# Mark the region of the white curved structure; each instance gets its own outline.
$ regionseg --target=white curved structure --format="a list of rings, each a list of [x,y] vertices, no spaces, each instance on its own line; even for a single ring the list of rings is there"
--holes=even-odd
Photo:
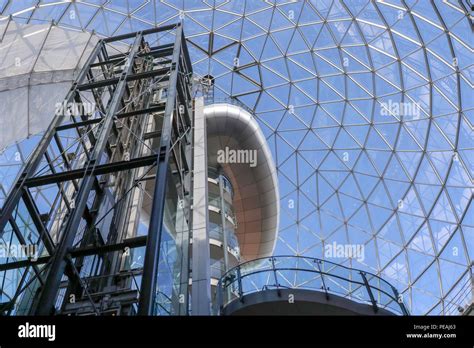
[[[243,261],[272,255],[277,238],[278,231],[279,201],[278,184],[276,170],[267,142],[256,121],[250,113],[237,106],[229,104],[213,104],[204,108],[207,126],[207,154],[209,167],[222,167],[225,175],[230,179],[234,192],[233,206],[235,211],[237,226],[236,235],[239,242],[241,257]],[[218,157],[224,153],[237,155],[234,159],[230,158],[222,163]],[[255,160],[255,164],[244,160]]]
[[[60,28],[52,24],[43,25],[31,24],[19,24],[7,18],[0,18],[0,149],[45,130],[54,115],[57,103],[61,103],[70,87],[75,76],[97,43],[98,39],[94,33],[73,31]],[[15,122],[15,127],[8,127],[11,122]]]

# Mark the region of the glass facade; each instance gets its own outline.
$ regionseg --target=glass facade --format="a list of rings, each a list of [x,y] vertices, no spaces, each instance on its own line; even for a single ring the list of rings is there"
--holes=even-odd
[[[238,239],[236,235],[237,221],[233,206],[234,192],[231,181],[218,169],[209,166],[208,173],[208,194],[209,216],[209,239],[222,245],[222,250],[218,253],[211,253],[211,277],[218,281],[225,272],[239,263],[240,259],[240,251]],[[226,251],[228,256],[223,256]]]
[[[143,1],[12,1],[0,0],[0,36],[9,20],[7,16],[20,23],[44,24],[54,20],[60,27],[93,31],[108,37],[182,20],[195,75],[214,77],[215,98],[234,98],[253,111],[267,139],[278,169],[281,204],[279,239],[275,255],[295,255],[328,259],[349,267],[366,270],[386,279],[399,290],[412,314],[457,314],[457,307],[466,303],[468,297],[460,297],[470,285],[474,255],[474,219],[473,194],[474,164],[472,79],[473,75],[472,31],[469,10],[463,1],[387,1],[356,0],[352,1],[245,1],[189,0]],[[17,144],[2,152],[0,205],[18,164],[12,154],[29,152],[26,141],[19,151]],[[325,252],[334,245],[363,245],[364,258],[344,257],[334,259]]]
[[[178,315],[187,310],[186,306],[187,302],[188,292],[189,267],[188,263],[189,233],[190,228],[186,219],[187,209],[183,194],[177,191],[183,188],[180,180],[169,171],[168,174],[166,200],[164,219],[164,228],[162,238],[160,245],[160,260],[158,268],[157,289],[157,315]]]

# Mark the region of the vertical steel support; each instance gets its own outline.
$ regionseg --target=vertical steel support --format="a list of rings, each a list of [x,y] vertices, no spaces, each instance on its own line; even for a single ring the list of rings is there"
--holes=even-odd
[[[182,25],[179,24],[176,31],[176,38],[173,51],[170,81],[162,129],[162,136],[160,140],[160,145],[157,164],[157,171],[153,196],[153,200],[146,247],[138,310],[138,315],[153,315],[156,294],[159,258],[160,247],[163,225],[162,223],[163,219],[166,194],[168,166],[170,152],[173,120],[177,95],[177,89],[178,75],[180,67],[180,57],[183,34]]]
[[[364,272],[360,271],[362,272],[359,272],[362,278],[369,296],[371,302],[373,307],[374,313],[377,313],[378,311],[378,307],[377,305],[374,297],[369,284],[366,277]]]
[[[392,290],[398,303],[400,308],[401,308],[402,313],[404,316],[408,316],[409,315],[408,310],[407,310],[401,297],[396,288],[392,286]]]
[[[275,257],[271,257],[270,260],[272,265],[272,269],[274,277],[275,284],[277,288],[277,293],[280,298],[281,295],[280,286],[279,284],[277,272],[275,265]]]
[[[226,228],[226,214],[225,209],[224,190],[223,185],[224,185],[222,173],[219,173],[219,190],[220,194],[221,216],[221,221],[223,237],[223,242],[224,264],[224,270],[223,274],[227,272],[229,269],[228,246],[228,241]]]
[[[180,291],[177,297],[183,296],[182,300],[178,298],[178,307],[177,314],[183,316],[187,315],[189,311],[189,298],[188,294],[189,278],[189,240],[190,236],[189,229],[189,226],[186,226],[188,229],[187,231],[182,230],[179,234],[178,241],[179,249],[181,249],[182,257],[182,261],[180,267],[180,276],[179,287]],[[185,220],[184,215],[179,219]],[[182,221],[181,225],[182,227],[183,223]]]
[[[224,282],[222,282],[222,278],[218,283],[217,287],[216,288],[216,299],[215,310],[213,314],[217,315],[221,315],[220,314],[223,308],[223,288],[224,290],[226,286]]]
[[[243,295],[242,281],[241,274],[241,270],[240,266],[241,265],[237,266],[237,271],[236,269],[237,274],[238,290],[239,299],[243,304],[244,300]]]
[[[35,149],[20,175],[11,192],[8,196],[4,204],[0,213],[0,236],[2,235],[6,225],[18,204],[24,192],[23,188],[26,180],[34,175],[36,170],[41,162],[42,158],[51,142],[58,126],[64,121],[64,116],[55,115],[56,116],[47,129],[44,135]],[[65,99],[67,104],[68,103],[72,102],[77,92],[77,87],[84,79],[89,70],[89,67],[98,55],[103,45],[103,41],[99,41],[91,54],[85,63],[76,80],[71,87]]]
[[[204,111],[204,98],[200,97],[195,99],[194,107],[195,111],[194,127],[193,132],[193,161],[194,165],[193,172],[193,195],[192,200],[193,204],[192,217],[192,282],[191,307],[192,315],[210,315],[211,293],[211,284],[210,257],[209,234],[208,192],[207,138],[206,127],[206,121]]]
[[[329,296],[327,287],[326,286],[324,276],[320,266],[321,260],[317,260],[317,259],[313,261],[317,264],[317,265],[319,273],[320,273],[323,287],[323,291],[324,289],[326,299],[329,300]]]
[[[82,181],[79,189],[75,198],[75,205],[63,229],[62,238],[54,254],[45,284],[40,295],[35,313],[37,315],[47,315],[51,314],[54,308],[54,303],[67,262],[66,257],[68,250],[72,247],[76,233],[80,223],[87,202],[87,198],[95,182],[94,169],[100,163],[111,130],[114,122],[114,118],[119,109],[121,100],[125,91],[127,84],[127,76],[132,72],[134,59],[139,49],[142,39],[142,34],[140,31],[136,36],[125,65],[126,68],[122,73],[117,84],[106,114],[104,124],[100,132],[99,138],[96,144],[92,155],[86,166],[85,176]]]

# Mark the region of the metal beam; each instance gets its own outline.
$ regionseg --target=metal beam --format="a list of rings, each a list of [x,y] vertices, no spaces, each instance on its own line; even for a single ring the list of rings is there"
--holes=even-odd
[[[16,269],[24,268],[24,267],[36,265],[43,264],[47,263],[50,259],[50,256],[43,256],[39,257],[35,260],[24,260],[0,264],[0,272]]]
[[[116,116],[119,119],[143,114],[159,112],[163,112],[165,109],[165,103],[159,105],[147,108],[135,110],[127,112],[118,113]],[[88,119],[84,121],[65,124],[58,127],[56,129],[57,132],[65,130],[77,128],[95,124],[100,123],[104,118],[95,118],[93,119]]]
[[[45,134],[31,156],[30,159],[19,176],[11,192],[7,197],[0,213],[0,237],[3,233],[3,231],[10,217],[20,201],[23,191],[24,181],[33,176],[41,162],[55,133],[56,128],[64,121],[65,117],[55,117],[53,121],[45,132]],[[89,70],[89,66],[97,57],[103,44],[103,41],[99,41],[90,56],[85,63],[77,78],[76,82],[71,87],[65,99],[66,103],[72,102],[77,92],[77,85],[83,81]]]
[[[114,244],[95,246],[88,246],[71,250],[69,252],[72,258],[107,253],[122,250],[126,248],[126,247],[133,248],[141,247],[146,245],[147,236],[139,236],[134,238],[124,239],[122,242]],[[32,266],[46,263],[50,260],[51,256],[41,256],[34,260],[30,259],[0,264],[0,272],[15,269],[23,268],[28,266]]]
[[[74,257],[84,256],[95,255],[107,253],[115,251],[124,250],[126,247],[133,248],[141,247],[146,245],[147,236],[140,236],[132,238],[125,239],[121,242],[113,244],[109,244],[98,246],[93,245],[71,250],[70,253],[71,257],[76,258]]]
[[[172,60],[172,66],[168,94],[163,123],[158,158],[154,192],[148,232],[148,238],[146,248],[141,286],[138,313],[140,315],[153,315],[157,284],[160,247],[163,227],[163,218],[167,184],[168,165],[170,153],[172,130],[176,99],[176,92],[180,62],[181,49],[183,38],[183,32],[182,25],[179,25],[176,31],[176,36]]]
[[[172,55],[173,51],[174,44],[172,42],[171,44],[167,44],[159,46],[155,46],[150,48],[150,52],[146,52],[140,53],[136,56],[141,57],[148,56],[152,56],[156,58],[164,57]],[[93,64],[92,67],[105,65],[109,63],[117,62],[123,60],[126,56],[125,52],[120,54],[110,55],[107,61],[102,62]]]
[[[170,67],[165,67],[167,68],[162,68],[140,73],[127,75],[126,77],[126,81],[133,81],[145,78],[153,77],[163,75],[161,81],[167,81],[168,77],[165,75],[170,71]],[[81,91],[103,87],[117,84],[120,80],[120,78],[116,77],[102,80],[95,81],[79,85],[77,90]]]
[[[44,315],[53,314],[59,289],[67,282],[67,292],[62,302],[64,307],[69,292],[82,296],[83,282],[80,276],[84,258],[94,256],[94,262],[84,277],[99,275],[107,278],[106,286],[112,285],[114,275],[122,270],[123,264],[120,251],[128,247],[134,248],[146,245],[147,251],[145,256],[146,276],[142,280],[141,313],[152,314],[157,284],[158,264],[166,198],[167,180],[171,161],[176,162],[172,172],[180,182],[179,198],[186,197],[185,187],[189,191],[191,174],[185,179],[187,153],[182,147],[192,147],[186,136],[191,128],[191,113],[179,116],[178,105],[185,105],[187,113],[191,107],[189,57],[184,57],[185,43],[181,25],[177,24],[101,40],[85,64],[66,97],[65,103],[82,103],[82,91],[92,92],[103,117],[64,115],[55,118],[19,176],[0,214],[0,234],[24,200],[26,212],[40,234],[50,256],[42,256],[35,260],[21,260],[0,265],[0,271],[43,266],[42,284],[28,285],[30,291],[38,295],[28,300],[29,314]],[[127,216],[141,206],[129,203],[128,194],[141,180],[155,180],[149,235],[136,237],[128,228]],[[39,213],[29,188],[53,185],[58,186],[49,205],[47,219]],[[177,37],[174,43],[151,47],[147,45],[143,36],[174,29]],[[67,154],[69,147],[63,146],[60,131],[72,130],[82,147],[73,152],[81,154],[75,163]],[[109,56],[106,43],[133,37],[135,41],[126,54]],[[187,294],[189,262],[182,260],[179,296]],[[152,94],[163,87],[167,92],[167,103],[149,104]],[[105,212],[111,216],[99,234],[95,227],[97,217]],[[187,254],[190,230],[188,228],[176,248]],[[111,188],[104,180],[98,181],[99,176],[121,172]],[[136,178],[138,168],[157,164],[156,175],[143,170],[144,178]],[[176,292],[173,296],[173,305],[182,315],[187,313],[188,305],[175,302]],[[101,69],[103,80],[96,81],[91,68]],[[146,139],[155,139],[151,147],[159,146],[157,155],[146,143]],[[181,213],[189,226],[189,205]],[[65,163],[64,172],[56,171],[57,161]],[[155,129],[150,129],[152,123],[146,115],[154,114]],[[133,159],[123,160],[124,152],[132,154]],[[120,71],[111,67],[115,62],[120,66]],[[54,244],[51,237],[54,228],[55,233]],[[65,274],[68,280],[62,280]]]
[[[104,119],[102,118],[95,118],[93,119],[88,119],[84,121],[76,122],[71,123],[62,125],[56,128],[56,130],[57,132],[65,130],[77,128],[95,124],[99,123]]]
[[[35,203],[34,202],[30,192],[25,189],[23,196],[23,200],[29,212],[35,226],[46,249],[49,254],[53,253],[54,249],[54,243],[46,227],[41,219],[40,214]]]
[[[76,195],[75,200],[76,204],[66,222],[61,228],[62,234],[62,238],[54,254],[47,278],[40,295],[35,313],[37,315],[50,315],[54,310],[55,299],[67,264],[66,256],[74,241],[90,191],[95,181],[94,169],[101,161],[108,138],[114,122],[114,116],[119,109],[121,100],[126,89],[127,82],[126,78],[132,72],[134,59],[142,42],[142,34],[140,31],[135,37],[134,43],[127,58],[126,71],[122,72],[105,116],[104,124],[102,128],[92,155],[85,167],[86,174]]]
[[[165,111],[165,106],[167,105],[163,103],[159,105],[147,108],[134,110],[133,111],[125,112],[117,114],[117,118],[123,118],[144,114],[161,112]]]
[[[30,188],[33,187],[41,186],[84,178],[85,175],[94,176],[102,175],[131,169],[146,166],[152,165],[157,162],[156,155],[152,155],[131,159],[128,161],[120,161],[98,165],[94,167],[89,167],[83,168],[36,177],[31,178],[25,181],[25,185]]]
[[[143,36],[164,31],[169,31],[177,28],[181,24],[177,23],[179,24],[173,24],[167,25],[145,30],[139,33]],[[135,33],[129,33],[104,39],[105,42],[107,43],[126,40],[137,36],[138,32],[133,32]]]

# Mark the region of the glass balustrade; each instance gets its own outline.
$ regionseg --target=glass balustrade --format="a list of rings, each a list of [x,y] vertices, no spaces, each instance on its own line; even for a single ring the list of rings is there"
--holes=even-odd
[[[252,293],[274,289],[298,289],[324,292],[328,297],[332,294],[339,296],[361,303],[371,304],[376,313],[380,308],[399,315],[409,315],[401,297],[393,286],[375,274],[361,270],[347,267],[328,261],[314,258],[295,256],[277,256],[268,258],[262,258],[246,262],[232,269],[222,276],[217,287],[217,305],[215,309],[217,315],[222,309],[231,302]]]

